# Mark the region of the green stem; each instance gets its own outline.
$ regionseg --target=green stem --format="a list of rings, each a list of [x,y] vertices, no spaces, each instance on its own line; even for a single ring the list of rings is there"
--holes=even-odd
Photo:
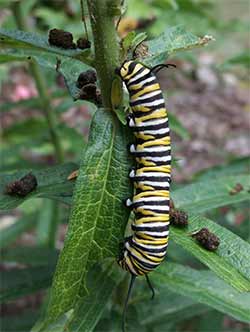
[[[114,70],[119,64],[119,49],[118,40],[115,28],[114,19],[114,15],[112,12],[112,7],[114,10],[117,6],[117,1],[105,0],[87,0],[88,7],[94,41],[95,55],[95,65],[100,83],[103,104],[104,108],[112,109],[111,98],[111,92],[112,82],[115,76]]]
[[[51,104],[50,96],[47,90],[46,80],[37,64],[33,62],[34,63],[30,63],[29,67],[36,84],[39,95],[41,99],[42,107],[48,126],[52,143],[54,147],[57,162],[62,163],[63,161],[63,152],[60,140],[56,128],[56,121]],[[23,15],[21,6],[21,2],[15,2],[12,7],[12,9],[16,22],[18,28],[25,31],[28,30],[27,27],[26,21]]]

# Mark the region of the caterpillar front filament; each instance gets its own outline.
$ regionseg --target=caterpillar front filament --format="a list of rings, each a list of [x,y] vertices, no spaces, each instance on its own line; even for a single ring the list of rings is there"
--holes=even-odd
[[[133,182],[135,192],[133,198],[126,201],[126,205],[134,211],[135,218],[132,224],[133,235],[125,239],[124,247],[118,262],[121,267],[131,273],[131,281],[124,311],[124,321],[127,304],[134,280],[136,276],[146,276],[148,282],[151,289],[152,288],[147,274],[154,269],[161,263],[165,256],[168,245],[169,225],[169,209],[170,203],[169,190],[171,174],[171,152],[170,137],[167,112],[161,89],[153,72],[154,68],[151,70],[136,61],[125,61],[119,70],[118,73],[129,91],[131,111],[128,117],[128,125],[133,131],[135,138],[135,143],[131,144],[130,149],[131,154],[135,157],[136,164],[136,168],[131,170],[129,176]]]

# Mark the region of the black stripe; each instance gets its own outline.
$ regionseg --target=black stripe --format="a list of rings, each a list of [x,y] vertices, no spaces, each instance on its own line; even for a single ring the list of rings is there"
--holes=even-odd
[[[168,176],[161,176],[163,177],[157,176],[135,176],[131,178],[132,180],[137,182],[142,181],[148,181],[161,182],[165,182],[170,180],[170,175]]]
[[[140,264],[141,268],[148,270],[148,269],[151,270],[157,267],[157,265],[155,265],[141,261],[139,257],[138,257],[134,254],[132,252],[128,251],[130,255],[138,264],[139,266]],[[147,257],[146,259],[148,259]]]
[[[145,68],[143,67],[141,68],[128,79],[125,78],[127,77],[124,78],[125,84],[129,84],[129,81],[137,75],[141,74],[144,70],[145,71]],[[129,72],[126,76],[130,75],[131,73],[132,75],[132,70],[130,74]],[[147,75],[146,72],[145,75],[143,77]]]
[[[160,124],[152,125],[148,125],[147,127],[147,125],[132,127],[130,128],[135,132],[143,132],[147,130],[156,130],[168,128],[169,124],[167,120],[166,122]],[[153,119],[149,120],[147,121],[153,121],[151,120]],[[165,135],[167,134],[169,133],[165,133]],[[138,119],[140,118],[138,117],[137,117]]]
[[[163,157],[171,155],[171,150],[167,150],[169,151],[157,151],[135,152],[130,152],[133,156],[138,157]]]
[[[133,208],[138,207],[150,205],[163,206],[169,206],[169,200],[165,200],[163,201],[145,201],[132,203],[132,205],[131,205]]]
[[[132,91],[131,86],[135,85],[133,84],[137,85],[135,84],[140,84],[140,82],[148,78],[150,77],[150,76],[146,78],[145,77],[144,75],[141,80],[140,78],[140,80],[141,81],[137,83],[131,82],[133,83],[129,84],[127,88],[128,88],[130,95],[131,96],[145,88],[154,84],[158,83],[156,79],[150,81],[145,83],[138,89],[133,89]]]
[[[132,230],[136,231],[137,232],[143,232],[147,231],[154,232],[159,232],[168,231],[169,229],[169,225],[161,226],[151,226],[145,227],[147,226],[141,227],[139,227],[133,224],[132,225]]]
[[[141,246],[136,242],[133,242],[133,245],[139,249],[147,252],[154,253],[165,253],[166,249],[167,249],[168,245],[166,245],[162,248],[157,248],[157,245],[156,248],[145,248]]]
[[[156,101],[160,99],[163,99],[164,101],[161,91],[160,93],[154,96],[147,98],[146,97],[143,99],[136,100],[134,101],[130,101],[129,103],[131,107],[132,107],[140,105],[142,105],[143,107],[144,103],[148,103]],[[164,106],[162,107],[165,107],[165,102],[162,103],[157,105],[158,108],[160,108],[163,103]]]
[[[136,80],[135,80],[132,82],[128,81],[128,90],[130,85],[139,84],[139,83],[147,78],[152,77],[152,75],[155,79],[156,81],[156,77],[150,73],[145,73],[145,75],[141,77]]]
[[[130,75],[133,71],[135,68],[137,64],[137,62],[133,62],[131,63],[130,64],[128,70],[127,75]]]

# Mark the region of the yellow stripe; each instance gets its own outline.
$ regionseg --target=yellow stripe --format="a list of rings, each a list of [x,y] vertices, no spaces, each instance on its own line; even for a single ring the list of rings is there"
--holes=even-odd
[[[152,195],[152,192],[143,192],[138,194],[134,196],[134,199],[137,199],[150,196],[168,197],[169,197],[169,191],[163,190],[159,190],[155,191]]]
[[[157,245],[164,245],[168,243],[168,237],[167,237],[163,239],[157,239],[159,240],[154,239],[153,241],[141,239],[137,238],[136,240],[138,243],[138,244],[142,243],[140,244],[151,245],[155,245],[156,249],[157,247]]]
[[[154,139],[155,137],[151,135],[149,135],[142,133],[134,133],[135,136],[138,140],[138,138],[140,139],[147,140]]]
[[[138,158],[137,156],[136,161],[136,162],[144,165],[145,166],[153,166],[156,164],[154,162],[150,161],[148,161],[144,158]]]
[[[148,92],[151,92],[159,90],[159,92],[161,92],[160,87],[158,83],[154,84],[153,84],[144,88],[145,89],[141,89],[138,93],[134,94],[131,98],[132,101],[134,101],[139,97],[144,94]],[[146,96],[145,97],[146,99]]]
[[[166,222],[166,225],[170,224],[169,223],[169,214],[165,214],[160,216],[147,217],[143,217],[139,219],[136,219],[134,222],[135,225],[140,225],[145,223],[158,222]]]
[[[163,166],[147,167],[145,167],[141,168],[136,171],[136,175],[140,175],[144,173],[152,171],[157,172],[161,172],[170,173],[171,171],[171,166],[167,165],[165,165]]]
[[[138,124],[144,121],[148,120],[152,120],[160,118],[163,118],[167,116],[167,113],[165,108],[160,108],[162,109],[157,110],[152,113],[148,115],[142,116],[139,118],[135,118],[136,125],[137,124]],[[132,106],[132,110],[134,109]]]
[[[150,147],[158,145],[170,145],[170,137],[168,136],[166,137],[165,137],[161,139],[156,139],[152,141],[146,142],[142,144],[138,144],[137,146],[137,150],[142,150],[146,147]]]

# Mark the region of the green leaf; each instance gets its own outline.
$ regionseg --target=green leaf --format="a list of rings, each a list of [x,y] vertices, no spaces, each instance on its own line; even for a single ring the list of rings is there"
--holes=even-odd
[[[67,177],[74,171],[79,168],[76,164],[72,163],[69,163],[62,165],[40,170],[32,170],[28,169],[15,172],[10,174],[2,173],[0,179],[0,209],[7,210],[15,208],[26,200],[30,198],[40,197],[44,197],[57,200],[69,204],[71,200],[72,192],[74,184],[74,181],[67,180]],[[4,193],[6,185],[21,178],[27,174],[30,172],[36,177],[38,185],[36,189],[25,197],[10,196]]]
[[[190,215],[188,229],[186,230],[179,229],[175,227],[171,227],[170,241],[171,239],[189,252],[208,267],[221,278],[226,281],[226,282],[240,291],[250,291],[250,263],[249,259],[250,245],[239,237],[225,228],[217,224],[206,218],[199,216]],[[191,233],[204,227],[207,228],[214,233],[220,238],[220,244],[216,252],[212,252],[205,249],[198,245],[195,240],[191,237]]]
[[[92,61],[89,56],[89,50],[67,50],[49,45],[47,37],[28,32],[17,30],[9,31],[11,30],[0,29],[0,62],[23,60],[28,61],[35,61],[42,66],[50,69],[57,70],[64,76],[65,80],[73,99],[78,99],[80,90],[76,86],[77,79],[80,73],[91,68],[88,64]]]
[[[222,177],[215,179],[209,179],[205,181],[196,182],[174,191],[171,196],[174,201],[177,208],[181,208],[189,212],[198,213],[204,212],[220,206],[223,206],[248,200],[250,200],[250,175],[237,175],[235,176]],[[243,186],[243,190],[235,194],[230,194],[230,191],[235,187],[237,183],[241,184]]]
[[[14,223],[7,227],[3,228],[1,228],[0,237],[0,249],[5,247],[9,245],[13,242],[24,232],[30,229],[35,226],[37,221],[36,219],[36,215],[29,215],[27,214],[25,215],[19,219],[17,219]]]
[[[23,247],[19,246],[15,248],[11,248],[4,250],[1,251],[1,257],[2,261],[7,262],[13,262],[31,266],[46,266],[48,265],[55,266],[58,256],[58,252],[57,250],[49,249],[45,247],[39,246],[41,247]]]
[[[171,54],[175,52],[180,51],[187,50],[204,45],[206,42],[205,40],[198,37],[187,31],[181,26],[177,26],[168,28],[158,37],[147,42],[148,48],[148,52],[149,56],[140,60],[147,65],[152,67],[158,64],[164,63],[167,57]]]
[[[33,293],[39,290],[48,288],[51,283],[54,270],[54,267],[50,266],[44,267],[36,267],[21,269],[14,269],[7,271],[1,272],[0,298],[0,302],[4,302],[15,299],[19,297]]]
[[[88,145],[82,157],[80,172],[76,184],[74,195],[74,202],[64,248],[60,256],[54,280],[48,312],[48,319],[52,321],[65,312],[74,307],[78,296],[86,291],[86,274],[92,264],[102,262],[105,257],[115,257],[118,253],[119,243],[123,238],[124,230],[128,219],[129,211],[124,208],[123,200],[133,193],[128,178],[129,167],[131,162],[126,147],[129,139],[127,130],[119,122],[114,115],[99,108],[93,119]]]
[[[177,293],[189,297],[194,300],[212,307],[219,311],[227,314],[243,322],[250,322],[250,293],[239,293],[220,279],[215,276],[209,271],[198,271],[186,266],[184,266],[172,263],[167,263],[161,265],[152,275],[154,282],[159,285]]]

